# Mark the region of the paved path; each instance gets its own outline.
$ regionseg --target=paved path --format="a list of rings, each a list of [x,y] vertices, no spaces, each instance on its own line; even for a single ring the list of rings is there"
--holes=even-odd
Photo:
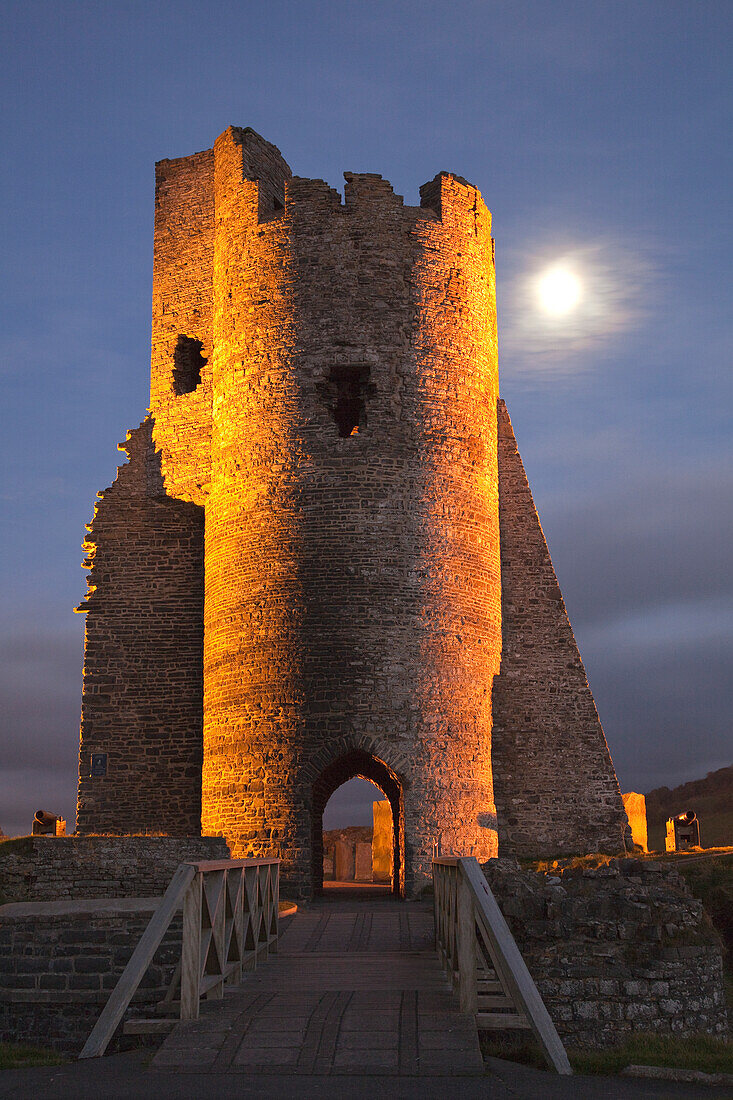
[[[434,951],[432,905],[421,903],[403,903],[374,892],[328,891],[322,900],[307,907],[285,924],[278,951],[221,1001],[205,1003],[200,1020],[178,1024],[152,1061],[158,1070],[240,1072],[253,1075],[284,1074],[313,1075],[470,1076],[484,1073],[474,1019],[461,1013]]]

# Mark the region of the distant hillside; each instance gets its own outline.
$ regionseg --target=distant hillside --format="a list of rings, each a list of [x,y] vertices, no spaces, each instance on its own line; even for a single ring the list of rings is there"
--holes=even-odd
[[[646,794],[646,799],[649,845],[650,850],[664,850],[665,825],[667,818],[687,810],[695,811],[700,823],[701,842],[703,847],[733,846],[733,765],[710,773],[704,778],[683,784],[673,789],[663,786]]]

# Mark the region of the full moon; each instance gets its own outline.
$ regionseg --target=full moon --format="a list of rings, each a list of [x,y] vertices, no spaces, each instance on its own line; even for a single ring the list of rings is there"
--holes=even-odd
[[[560,316],[569,313],[579,302],[582,290],[580,281],[570,270],[561,266],[556,266],[547,270],[539,277],[537,285],[539,301],[541,307],[545,313],[556,316]]]

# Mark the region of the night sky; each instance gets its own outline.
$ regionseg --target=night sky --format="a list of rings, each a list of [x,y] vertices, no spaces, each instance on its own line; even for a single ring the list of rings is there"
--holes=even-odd
[[[616,0],[399,2],[295,2],[5,0],[2,27],[2,360],[2,706],[0,825],[8,834],[27,832],[37,807],[63,813],[73,825],[84,617],[71,612],[86,591],[80,544],[98,491],[111,484],[120,459],[115,445],[144,417],[148,400],[154,161],[206,149],[229,124],[253,127],[280,148],[297,175],[322,178],[342,190],[344,170],[379,172],[413,205],[421,183],[448,169],[477,184],[493,214],[497,262],[501,385],[623,790],[673,785],[731,763],[733,695],[733,472],[731,434],[730,50],[733,15],[731,0]],[[560,315],[542,312],[537,279],[556,268],[576,279],[578,304]],[[345,788],[326,824],[360,822],[371,797]]]

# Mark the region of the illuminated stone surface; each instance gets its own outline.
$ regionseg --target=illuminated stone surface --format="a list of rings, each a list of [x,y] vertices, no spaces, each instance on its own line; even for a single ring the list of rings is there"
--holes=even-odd
[[[391,808],[388,801],[374,801],[373,806],[372,868],[372,877],[374,882],[390,882],[392,874],[392,845],[393,825]]]
[[[638,793],[631,792],[623,794],[623,802],[629,823],[633,843],[639,845],[645,853],[648,849],[646,805],[645,795]]]
[[[618,786],[546,548],[536,557],[538,518],[510,447],[497,436],[498,379],[491,217],[476,188],[445,172],[421,189],[421,207],[407,207],[380,176],[347,174],[344,200],[322,181],[294,178],[277,150],[249,129],[229,128],[208,151],[157,165],[150,416],[125,443],[131,462],[98,501],[87,544],[90,560],[78,830],[224,834],[234,855],[280,855],[287,890],[305,897],[321,884],[323,807],[338,785],[358,774],[383,789],[396,823],[393,852],[395,888],[412,895],[428,881],[433,847],[486,859],[497,853],[497,818],[492,779],[492,687],[502,659],[502,596],[510,601],[511,643],[502,670],[494,770],[507,769],[498,808],[507,848],[562,851],[619,846],[625,820]],[[106,777],[89,776],[90,753],[109,753]],[[500,560],[501,539],[518,550]]]

